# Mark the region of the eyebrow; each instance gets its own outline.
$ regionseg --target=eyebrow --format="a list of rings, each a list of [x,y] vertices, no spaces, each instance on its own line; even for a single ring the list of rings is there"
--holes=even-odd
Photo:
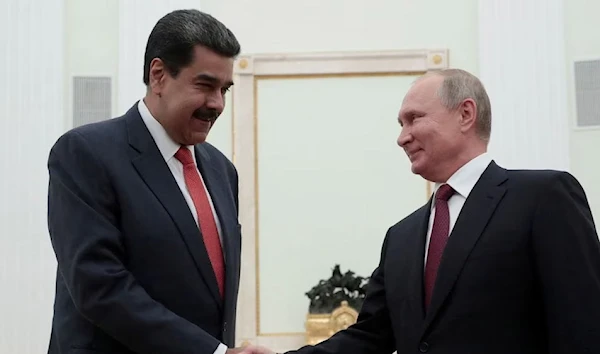
[[[422,111],[414,109],[410,109],[404,112],[400,112],[398,119],[399,117],[399,119],[403,116],[410,116],[418,115],[422,115],[426,114]]]
[[[204,81],[209,82],[216,85],[220,83],[219,79],[211,75],[207,74],[197,74],[194,79],[198,81]],[[231,81],[227,81],[224,86],[230,87],[234,85],[235,84]]]

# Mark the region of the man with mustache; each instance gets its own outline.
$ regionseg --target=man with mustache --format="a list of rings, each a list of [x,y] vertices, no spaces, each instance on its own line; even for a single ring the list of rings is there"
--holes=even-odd
[[[573,176],[565,172],[545,170],[507,170],[497,165],[486,151],[491,131],[491,104],[485,89],[478,78],[463,70],[452,69],[428,74],[416,81],[404,98],[398,120],[402,127],[398,142],[410,159],[412,172],[436,184],[434,194],[428,203],[389,229],[382,248],[380,264],[371,277],[368,292],[356,324],[315,346],[308,346],[287,354],[384,354],[388,353],[475,354],[567,354],[600,353],[600,243],[584,190]],[[269,350],[257,347],[248,347],[245,354],[267,354]]]
[[[228,354],[240,351],[233,348],[236,310],[240,272],[241,228],[238,221],[238,177],[235,167],[222,153],[205,141],[210,130],[224,108],[226,93],[232,87],[233,63],[240,50],[240,45],[231,31],[211,16],[195,10],[180,10],[168,14],[158,21],[148,39],[144,61],[143,80],[147,87],[147,94],[121,117],[73,129],[62,136],[51,149],[48,164],[49,172],[48,221],[51,240],[58,262],[54,315],[48,354],[82,353],[168,353]]]

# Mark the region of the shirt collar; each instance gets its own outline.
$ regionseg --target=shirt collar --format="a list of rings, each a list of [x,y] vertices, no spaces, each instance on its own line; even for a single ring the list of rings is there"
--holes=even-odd
[[[141,116],[153,139],[165,161],[169,161],[179,149],[181,145],[177,143],[171,138],[163,127],[150,112],[143,99],[140,99],[138,103],[138,109]],[[195,163],[196,161],[193,144],[192,146],[186,146],[191,152]]]
[[[487,153],[483,153],[470,161],[459,169],[449,178],[447,182],[455,191],[466,199],[483,173],[492,161],[491,156]],[[436,183],[435,188],[435,193],[442,184],[440,183]]]

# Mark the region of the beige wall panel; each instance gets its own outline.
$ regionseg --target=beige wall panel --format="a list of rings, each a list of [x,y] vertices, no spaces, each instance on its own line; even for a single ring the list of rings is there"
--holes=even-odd
[[[302,332],[309,302],[304,294],[321,279],[328,277],[334,264],[339,263],[344,271],[349,269],[368,277],[378,264],[382,241],[388,228],[425,202],[427,195],[425,180],[411,173],[409,161],[395,142],[401,129],[396,119],[402,98],[415,76],[336,77],[257,79],[257,144],[258,230],[259,334]]]

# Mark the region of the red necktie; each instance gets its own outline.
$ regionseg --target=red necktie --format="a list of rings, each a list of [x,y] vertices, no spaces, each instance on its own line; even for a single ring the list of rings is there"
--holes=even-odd
[[[185,182],[194,204],[205,246],[213,268],[217,281],[221,296],[224,294],[224,262],[221,244],[215,220],[208,198],[207,193],[194,161],[190,150],[186,147],[181,147],[174,156],[183,164],[183,169]]]
[[[430,303],[432,296],[435,282],[442,255],[449,236],[450,220],[448,201],[455,192],[449,185],[445,184],[438,189],[435,195],[435,214],[434,221],[431,233],[424,278],[425,292],[425,308],[427,309]]]

